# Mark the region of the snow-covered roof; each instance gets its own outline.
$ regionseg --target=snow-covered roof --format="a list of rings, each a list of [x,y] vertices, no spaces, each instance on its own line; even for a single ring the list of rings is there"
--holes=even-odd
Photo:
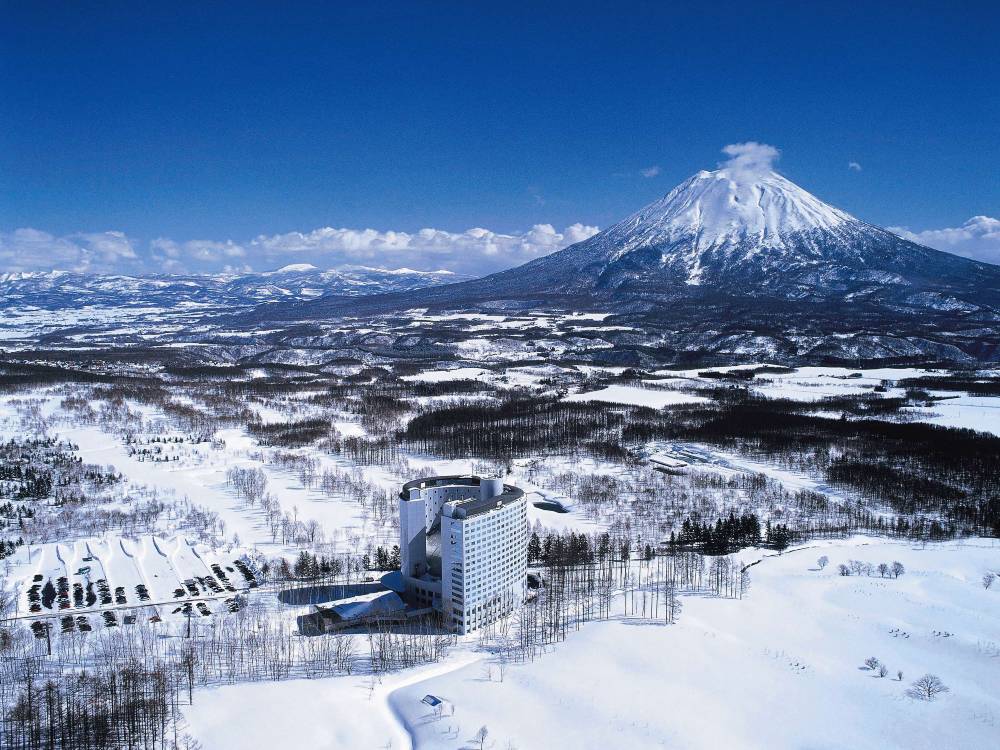
[[[382,591],[369,594],[365,594],[340,600],[330,609],[344,620],[350,620],[377,615],[403,611],[406,605],[395,591]]]

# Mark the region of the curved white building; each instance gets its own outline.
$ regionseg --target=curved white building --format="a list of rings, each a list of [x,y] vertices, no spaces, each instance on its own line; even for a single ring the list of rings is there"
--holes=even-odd
[[[430,477],[405,483],[400,494],[400,535],[401,569],[407,597],[415,604],[434,608],[442,612],[445,625],[462,634],[473,631],[511,611],[524,597],[527,568],[527,546],[528,534],[526,501],[523,491],[500,480],[465,475]]]

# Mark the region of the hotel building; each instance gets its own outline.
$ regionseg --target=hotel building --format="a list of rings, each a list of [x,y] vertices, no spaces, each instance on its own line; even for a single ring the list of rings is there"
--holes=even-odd
[[[446,626],[460,634],[472,632],[508,613],[524,599],[527,564],[527,546],[528,534],[526,500],[523,491],[498,479],[466,475],[429,477],[408,482],[403,486],[399,501],[401,566],[406,598],[415,606],[432,607],[441,612]]]

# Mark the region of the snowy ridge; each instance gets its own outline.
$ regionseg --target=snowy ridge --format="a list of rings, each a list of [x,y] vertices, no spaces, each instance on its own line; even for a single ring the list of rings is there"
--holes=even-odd
[[[94,307],[147,306],[171,307],[186,303],[202,305],[240,306],[279,301],[301,301],[327,295],[352,296],[405,291],[459,281],[465,278],[448,271],[418,271],[404,268],[396,269],[370,268],[359,266],[322,270],[308,263],[300,263],[261,273],[176,276],[166,275],[139,276],[97,275],[59,271],[44,273],[21,272],[0,274],[0,307],[36,307],[48,309],[78,308],[82,305]]]

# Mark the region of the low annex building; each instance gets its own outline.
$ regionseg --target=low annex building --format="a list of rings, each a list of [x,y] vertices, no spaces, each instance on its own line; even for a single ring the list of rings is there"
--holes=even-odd
[[[461,634],[472,632],[508,613],[524,599],[527,570],[527,549],[528,533],[526,499],[523,491],[498,479],[466,475],[425,477],[404,484],[399,499],[401,571],[405,596],[412,606],[433,608],[441,612],[446,626]]]

